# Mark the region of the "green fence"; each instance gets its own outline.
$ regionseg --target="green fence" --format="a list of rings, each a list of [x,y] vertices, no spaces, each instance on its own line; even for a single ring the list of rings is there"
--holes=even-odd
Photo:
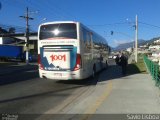
[[[160,66],[147,58],[145,55],[143,58],[147,68],[151,75],[154,81],[155,79],[156,83],[156,86],[160,87],[160,73],[159,68]]]

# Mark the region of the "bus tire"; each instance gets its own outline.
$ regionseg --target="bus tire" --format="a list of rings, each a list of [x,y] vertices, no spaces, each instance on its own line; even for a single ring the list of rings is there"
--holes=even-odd
[[[106,65],[105,69],[108,69],[108,61],[106,61]]]
[[[96,73],[96,66],[94,64],[92,72],[92,78],[94,78]]]

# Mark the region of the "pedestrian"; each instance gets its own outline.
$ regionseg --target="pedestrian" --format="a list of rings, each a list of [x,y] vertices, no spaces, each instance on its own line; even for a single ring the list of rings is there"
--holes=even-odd
[[[119,62],[120,58],[118,54],[115,59],[116,65],[119,65]]]
[[[126,75],[127,67],[128,63],[128,59],[124,54],[123,52],[120,58],[120,63],[122,70],[122,75]]]

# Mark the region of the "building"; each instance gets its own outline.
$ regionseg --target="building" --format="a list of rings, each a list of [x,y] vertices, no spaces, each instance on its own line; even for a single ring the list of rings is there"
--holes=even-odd
[[[149,50],[154,50],[152,51],[156,50],[160,50],[160,45],[151,45],[150,47],[149,45]]]
[[[127,48],[126,51],[130,53],[133,52],[133,48],[129,47],[131,48]]]
[[[10,37],[0,37],[0,43],[1,45],[6,44],[10,44],[14,43],[15,39]]]
[[[155,41],[154,40],[154,44],[160,44],[160,39],[159,39]]]

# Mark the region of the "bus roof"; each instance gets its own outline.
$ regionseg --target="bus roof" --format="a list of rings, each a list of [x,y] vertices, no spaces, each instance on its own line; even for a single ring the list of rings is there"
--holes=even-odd
[[[51,24],[64,23],[78,23],[80,22],[72,21],[52,21],[54,22],[49,22],[43,23],[39,26],[44,25]]]

